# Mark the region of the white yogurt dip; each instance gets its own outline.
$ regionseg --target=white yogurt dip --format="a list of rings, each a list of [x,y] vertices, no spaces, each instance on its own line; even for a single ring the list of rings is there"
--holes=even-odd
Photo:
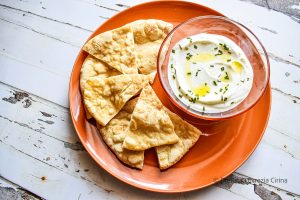
[[[173,48],[170,57],[168,68],[168,77],[170,85],[175,95],[186,105],[200,112],[213,113],[223,112],[231,109],[243,101],[248,95],[251,89],[253,81],[253,71],[249,61],[240,47],[231,40],[221,35],[207,34],[203,33],[185,38],[179,41]]]

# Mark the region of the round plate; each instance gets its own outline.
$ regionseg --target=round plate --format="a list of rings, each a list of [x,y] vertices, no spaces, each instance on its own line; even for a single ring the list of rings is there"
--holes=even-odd
[[[209,122],[203,123],[196,125],[205,133],[213,135],[209,136],[202,136],[191,150],[176,164],[170,168],[164,171],[159,170],[155,152],[151,149],[145,152],[144,170],[139,170],[133,169],[121,163],[102,140],[94,124],[86,120],[82,99],[79,87],[80,68],[87,54],[81,50],[76,61],[71,75],[69,95],[71,117],[77,133],[82,143],[88,152],[99,165],[112,175],[125,182],[136,187],[152,191],[171,193],[189,191],[205,187],[214,183],[229,175],[239,167],[251,154],[259,142],[266,127],[270,111],[271,100],[270,85],[267,88],[264,94],[258,103],[250,110],[240,116],[219,122]],[[192,3],[179,1],[158,1],[137,5],[119,13],[105,22],[92,34],[90,38],[102,32],[119,27],[134,20],[143,19],[160,19],[174,24],[175,25],[190,18],[203,15],[222,15],[216,11],[200,5]],[[163,104],[172,110],[172,106],[165,95],[157,77],[156,78],[153,87]],[[184,115],[184,119],[189,120]]]

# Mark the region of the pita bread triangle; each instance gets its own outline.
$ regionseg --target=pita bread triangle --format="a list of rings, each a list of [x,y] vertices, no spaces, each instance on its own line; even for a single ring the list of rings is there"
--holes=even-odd
[[[119,28],[108,31],[100,34],[91,39],[84,45],[83,50],[111,66],[119,71],[124,74],[137,74],[138,72],[136,64],[136,57],[134,47],[134,41],[132,29],[130,25],[126,25]]]
[[[104,126],[120,111],[127,101],[140,92],[141,89],[149,83],[152,79],[151,75],[132,74],[128,75],[124,74],[122,75],[114,76],[106,78],[100,77],[93,77],[89,78],[86,82],[83,97],[84,95],[84,104],[88,111],[92,116],[100,125]]]
[[[170,167],[179,161],[189,150],[197,141],[202,133],[195,127],[182,119],[177,115],[173,113],[165,108],[167,111],[171,120],[174,125],[175,132],[179,138],[179,142],[175,144],[170,145],[166,145],[160,146],[155,148],[157,155],[160,169],[166,169]]]
[[[80,78],[80,88],[83,95],[84,87],[85,89],[86,80],[90,78],[91,77],[97,76],[102,77],[104,78],[121,74],[120,72],[109,66],[103,62],[90,55],[88,55],[84,61],[84,62],[81,69]],[[87,120],[88,119],[92,118],[92,117],[85,108]]]
[[[156,72],[156,63],[159,49],[163,41],[169,32],[172,30],[173,26],[171,23],[165,22],[161,20],[151,19],[146,20],[137,20],[130,23],[133,31],[135,46],[136,56],[137,62],[137,66],[141,74],[148,74]]]
[[[138,101],[131,117],[129,128],[127,132],[126,137],[123,144],[123,148],[134,150],[138,151],[148,149],[152,147],[168,144],[173,144],[178,142],[178,138],[174,131],[174,127],[170,118],[167,113],[162,104],[149,84],[143,88]]]
[[[137,101],[137,97],[127,102],[120,112],[104,127],[97,124],[97,128],[98,128],[101,134],[104,141],[119,159],[120,160],[129,166],[141,169],[143,168],[144,156],[144,151],[134,151],[126,149],[122,147],[123,142],[126,136],[126,131],[129,126],[131,116]]]

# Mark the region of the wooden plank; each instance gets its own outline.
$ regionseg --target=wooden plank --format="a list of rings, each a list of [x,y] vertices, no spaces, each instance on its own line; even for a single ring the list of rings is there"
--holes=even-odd
[[[18,60],[12,59],[6,56],[0,55],[0,63],[1,67],[0,72],[0,80],[5,83],[10,84],[14,86],[22,89],[34,94],[37,94],[41,97],[49,100],[65,107],[68,107],[68,86],[69,78],[68,76],[64,77],[55,73],[51,73],[48,71],[42,70],[41,68],[33,66]]]
[[[81,47],[82,45],[92,32],[86,30],[54,21],[53,20],[34,15],[34,14],[6,7],[0,6],[0,19],[9,23],[18,25],[24,28],[45,36],[52,38],[71,45],[77,47]]]
[[[118,199],[126,198],[133,199],[142,199],[146,198],[157,199],[181,199],[186,196],[191,199],[199,198],[202,197],[206,199],[214,199],[219,196],[229,199],[248,199],[242,195],[237,194],[222,188],[213,186],[203,190],[199,190],[191,193],[180,194],[164,194],[149,192],[135,188],[109,177],[106,173],[99,169],[98,176],[103,176],[103,185],[99,185],[86,179],[85,177],[76,177],[55,168],[37,159],[27,155],[23,152],[8,145],[1,144],[1,148],[0,155],[2,159],[8,161],[0,165],[0,173],[4,175],[5,179],[8,175],[10,180],[22,186],[26,186],[28,190],[33,191],[38,195],[48,199]],[[8,163],[18,163],[18,165],[11,165]]]
[[[78,178],[82,177],[87,180],[99,185],[103,185],[103,179],[110,179],[110,176],[103,178],[102,171],[99,175],[99,168],[92,159],[82,147],[82,146],[76,143],[78,139],[70,123],[66,120],[68,112],[63,108],[29,94],[28,96],[23,94],[24,98],[14,104],[7,101],[15,102],[15,96],[11,93],[19,90],[13,89],[6,85],[0,84],[0,107],[6,108],[0,111],[0,127],[2,127],[0,134],[0,139],[2,143],[10,146],[32,157],[42,161],[55,168]],[[277,174],[288,180],[288,184],[278,183],[270,183],[268,184],[295,193],[300,186],[298,182],[300,177],[289,172],[297,169],[300,165],[299,155],[300,151],[299,140],[292,138],[297,136],[289,136],[288,130],[285,135],[268,127],[262,142],[254,154],[237,172],[256,179],[264,177],[270,179]],[[289,104],[295,106],[294,110],[299,109],[299,104],[295,104],[289,100],[289,98],[277,92],[274,93],[280,97],[273,98],[275,103],[278,99],[282,101],[281,103]],[[33,104],[26,108],[26,99],[30,99]],[[266,160],[265,155],[270,155],[270,158]],[[253,167],[259,163],[261,167]],[[275,124],[280,122],[274,121]],[[284,163],[292,163],[291,165]],[[16,96],[22,96],[21,94]]]
[[[17,200],[22,199],[33,200],[37,200],[41,199],[41,198],[26,190],[17,185],[14,184],[0,176],[0,199],[6,200],[5,199]]]
[[[41,134],[62,141],[66,143],[65,145],[74,145],[73,149],[76,148],[76,144],[79,140],[74,130],[72,122],[69,115],[70,115],[69,110],[65,108],[55,104],[49,102],[30,94],[16,89],[0,83],[0,115],[2,119],[0,126],[2,128],[6,127],[8,122],[15,124],[18,130],[27,129],[35,132],[35,134],[39,135]]]

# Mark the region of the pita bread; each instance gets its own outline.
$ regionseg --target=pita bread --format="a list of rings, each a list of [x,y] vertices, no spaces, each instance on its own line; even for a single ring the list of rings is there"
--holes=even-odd
[[[96,120],[100,125],[105,126],[122,108],[128,100],[134,96],[151,80],[151,76],[149,75],[134,74],[128,75],[124,74],[124,75],[113,76],[108,78],[96,77],[92,77],[87,80],[85,85],[84,94],[84,104],[88,111]]]
[[[175,132],[179,138],[179,142],[175,144],[169,145],[165,145],[157,147],[155,147],[157,154],[160,169],[166,169],[170,167],[179,161],[189,150],[197,141],[202,133],[197,128],[183,120],[179,116],[174,113],[173,113],[165,108],[168,112],[173,124],[174,124]]]
[[[126,134],[126,137],[123,144],[123,148],[134,150],[138,151],[148,149],[152,147],[157,146],[168,144],[173,144],[179,141],[177,136],[174,131],[174,127],[164,107],[149,84],[142,90],[138,101],[131,117],[129,128]]]
[[[131,100],[125,104],[125,105],[119,113],[104,127],[103,127],[98,124],[97,125],[98,128],[101,134],[103,139],[105,142],[119,159],[126,164],[132,167],[139,168],[137,169],[141,169],[143,168],[144,156],[144,151],[133,151],[126,149],[122,148],[122,144],[125,138],[126,134],[126,130],[128,129],[132,112],[133,112],[135,105],[137,101],[137,97],[136,99]]]
[[[97,76],[105,78],[121,74],[121,73],[113,68],[110,67],[106,64],[90,55],[88,55],[85,60],[83,64],[81,69],[80,80],[80,88],[83,95],[84,87],[85,89],[86,80],[91,77]],[[92,118],[92,116],[90,115],[86,109],[86,115],[88,119]]]
[[[141,74],[149,74],[156,71],[156,64],[158,52],[161,45],[164,39],[171,30],[172,30],[173,26],[172,24],[165,22],[161,20],[150,19],[148,20],[138,20],[131,23],[130,24],[132,28],[133,32],[135,45],[134,47],[136,52],[137,60],[137,66]]]
[[[106,63],[110,66],[116,69],[124,74],[137,74],[138,72],[136,64],[136,57],[134,47],[134,41],[132,29],[130,25],[125,25],[125,26],[109,31],[100,34],[96,36],[90,40],[84,45],[83,50],[84,50],[95,57]]]

